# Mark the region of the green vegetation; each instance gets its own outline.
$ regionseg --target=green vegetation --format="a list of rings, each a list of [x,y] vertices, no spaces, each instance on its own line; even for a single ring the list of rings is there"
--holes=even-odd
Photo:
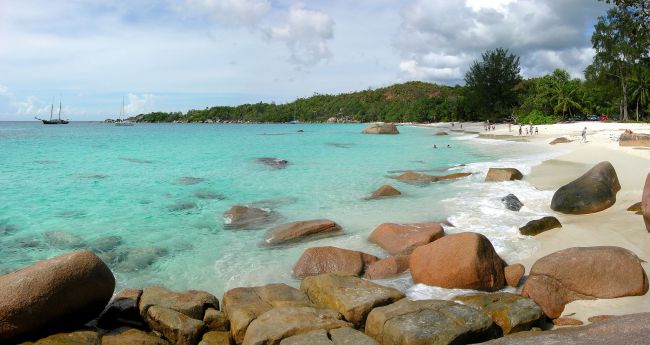
[[[297,119],[303,122],[324,122],[333,117],[345,121],[425,122],[448,121],[504,121],[541,124],[584,117],[589,114],[606,115],[613,119],[629,120],[632,109],[636,120],[650,121],[650,7],[646,0],[613,0],[613,5],[604,16],[599,17],[592,36],[592,44],[596,53],[593,62],[584,72],[584,80],[572,79],[566,71],[558,69],[548,75],[523,80],[520,75],[519,58],[505,49],[499,48],[485,52],[481,61],[474,61],[465,77],[466,86],[445,86],[422,82],[411,82],[374,89],[337,95],[315,95],[284,104],[262,103],[215,107],[181,113],[159,113],[142,114],[131,119],[142,122],[195,122],[218,121],[241,122],[287,122]]]

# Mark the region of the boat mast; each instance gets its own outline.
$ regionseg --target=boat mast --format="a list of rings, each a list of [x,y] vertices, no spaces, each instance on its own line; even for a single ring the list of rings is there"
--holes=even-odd
[[[60,117],[61,113],[61,100],[60,102],[59,113],[58,114],[59,122],[61,119],[61,115]]]
[[[53,112],[53,102],[51,105],[50,122],[52,120]]]
[[[123,118],[124,116],[124,97],[123,95],[122,106],[120,114],[120,118]]]

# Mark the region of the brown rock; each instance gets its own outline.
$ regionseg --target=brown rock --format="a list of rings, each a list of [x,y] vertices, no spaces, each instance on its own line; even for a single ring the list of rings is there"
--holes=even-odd
[[[127,325],[137,327],[141,326],[145,323],[139,312],[138,305],[142,290],[138,289],[126,289],[117,293],[112,299],[109,304],[98,319],[98,326],[105,329],[111,329],[120,327],[120,325]]]
[[[507,181],[520,180],[523,178],[523,174],[518,170],[514,168],[490,168],[486,176],[485,181],[488,182],[498,182]]]
[[[350,324],[342,320],[340,314],[332,310],[309,307],[280,307],[269,310],[250,323],[243,341],[243,345],[274,345],[279,344],[282,339],[316,330],[327,330],[344,327],[350,327]]]
[[[159,306],[177,311],[185,315],[198,320],[202,320],[204,316],[204,311],[208,308],[212,308],[219,309],[219,303],[216,297],[209,293],[204,291],[200,291],[192,290],[184,292],[174,292],[158,286],[150,286],[144,289],[140,299],[139,306],[140,315],[144,317],[147,313],[147,309],[152,306]]]
[[[650,134],[642,134],[634,133],[628,129],[623,132],[619,138],[619,146],[627,146],[646,147],[650,147]]]
[[[213,308],[206,309],[203,319],[204,324],[205,322],[206,328],[210,331],[229,331],[230,327],[230,324],[224,312],[217,310]]]
[[[393,187],[389,185],[383,185],[375,191],[371,195],[370,199],[377,199],[381,198],[397,196],[401,195],[401,192]]]
[[[36,345],[94,345],[99,344],[99,336],[96,331],[86,330],[81,330],[68,333],[60,333],[48,336],[48,337],[40,339],[32,344]]]
[[[642,202],[638,202],[634,204],[627,208],[627,211],[631,212],[635,212],[637,214],[642,215]]]
[[[361,132],[364,134],[399,134],[399,132],[395,125],[392,123],[384,123],[382,124],[372,124],[370,125]]]
[[[641,210],[644,220],[647,232],[650,232],[650,172],[647,176],[644,187],[642,195],[642,210]]]
[[[565,143],[569,143],[573,141],[565,137],[560,137],[555,139],[548,144],[553,145]]]
[[[358,327],[362,325],[370,311],[374,308],[392,303],[404,297],[402,293],[395,289],[382,286],[360,278],[348,275],[326,274],[307,277],[301,282],[301,290],[307,294],[312,302],[319,306],[336,310],[344,316],[346,320]]]
[[[201,340],[198,345],[232,345],[232,340],[228,332],[218,331],[209,331],[204,334]]]
[[[409,171],[394,177],[396,179],[403,182],[414,184],[427,184],[441,181],[458,179],[461,178],[466,177],[471,175],[471,173],[464,172],[438,176],[434,176],[416,172]]]
[[[328,332],[324,330],[317,330],[306,333],[304,333],[285,338],[278,344],[282,345],[333,345],[333,342],[329,339]]]
[[[169,339],[172,343],[179,345],[192,345],[198,342],[206,327],[203,322],[192,318],[175,310],[154,305],[147,309],[146,321],[150,328],[162,334],[165,338]]]
[[[542,307],[546,315],[553,319],[560,316],[566,304],[574,300],[644,295],[648,290],[648,280],[638,257],[628,250],[617,247],[577,247],[559,251],[546,256],[538,260],[533,266],[522,291],[522,295],[531,298]]]
[[[602,321],[610,319],[615,316],[613,315],[598,315],[596,316],[592,316],[588,318],[588,322],[593,323]]]
[[[265,286],[255,287],[244,287],[228,290],[223,297],[223,308],[230,323],[230,328],[233,339],[239,344],[243,343],[244,336],[248,327],[251,322],[261,315],[275,307],[302,306],[310,306],[311,303],[306,295],[301,291],[285,284],[270,284]]]
[[[331,339],[334,345],[379,345],[375,340],[360,332],[348,327],[344,327],[330,330],[329,333]]]
[[[361,252],[329,246],[324,247],[313,247],[305,250],[293,269],[293,275],[298,278],[327,273],[340,273],[357,275],[362,275],[365,271],[370,263],[378,260],[377,257]]]
[[[369,241],[378,245],[392,255],[408,255],[412,253],[414,249],[420,246],[428,244],[444,236],[444,231],[440,223],[423,223],[405,224],[385,223],[378,226],[370,235]]]
[[[46,328],[54,328],[84,324],[99,315],[112,296],[115,285],[115,280],[109,268],[93,252],[81,250],[43,261],[0,277],[0,338],[0,343],[9,342],[10,339],[23,335],[31,335]]]
[[[464,172],[460,172],[462,173],[454,173],[446,175],[436,176],[434,176],[435,180],[432,182],[436,182],[448,180],[453,180],[458,179],[472,175],[472,173]]]
[[[505,267],[504,269],[505,277],[507,285],[515,288],[518,287],[521,280],[525,272],[525,267],[521,264],[513,264]]]
[[[501,329],[504,334],[509,334],[529,330],[540,322],[544,316],[542,309],[532,300],[521,296],[517,294],[502,292],[497,293],[465,295],[455,297],[454,300],[459,301],[466,305],[477,309],[488,315]]]
[[[125,327],[121,327],[110,332],[102,337],[101,341],[101,345],[123,345],[127,344],[150,345],[170,345],[169,342],[154,335],[137,329]]]
[[[504,262],[498,255],[490,242],[485,236],[477,233],[465,232],[445,236],[427,245],[419,247],[411,254],[409,266],[414,282],[447,288],[459,288],[492,291],[499,289],[505,285]]]
[[[441,136],[448,135],[448,133],[443,131],[439,131],[441,132],[437,132],[433,135],[437,136]]]
[[[523,227],[519,228],[519,232],[523,235],[534,236],[546,231],[556,228],[561,228],[562,226],[558,219],[551,216],[547,216],[540,219],[530,221],[525,225]]]
[[[621,189],[615,169],[610,162],[601,162],[577,179],[559,188],[554,194],[551,203],[551,208],[555,211],[567,214],[585,214],[598,212],[608,208],[614,204],[616,200],[616,193]]]
[[[393,277],[398,275],[408,270],[409,266],[409,256],[405,255],[401,255],[399,256],[391,256],[374,262],[369,265],[364,274],[364,278],[373,280],[376,279],[383,279]]]
[[[254,229],[262,227],[267,223],[273,220],[273,215],[271,212],[257,208],[250,207],[239,205],[235,205],[226,212],[224,214],[224,223],[226,228],[235,229]]]
[[[555,319],[552,321],[555,326],[578,326],[583,325],[583,322],[579,320],[573,318],[565,317],[562,317]]]
[[[310,238],[316,238],[334,234],[341,231],[342,229],[336,222],[326,219],[318,219],[316,220],[300,221],[292,222],[276,226],[268,231],[264,244],[270,246],[291,243]]]

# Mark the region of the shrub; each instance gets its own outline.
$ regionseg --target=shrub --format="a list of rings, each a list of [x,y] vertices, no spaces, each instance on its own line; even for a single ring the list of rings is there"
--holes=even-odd
[[[545,124],[553,124],[558,122],[560,120],[556,116],[550,115],[545,115],[542,111],[538,110],[533,110],[528,114],[518,119],[520,123],[526,124],[531,123],[536,125]]]

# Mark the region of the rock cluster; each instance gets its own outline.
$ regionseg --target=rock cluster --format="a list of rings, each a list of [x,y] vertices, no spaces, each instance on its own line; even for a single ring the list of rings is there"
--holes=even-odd
[[[399,132],[395,124],[391,123],[384,123],[382,124],[372,124],[365,128],[362,132],[364,134],[399,134]]]
[[[619,138],[619,146],[627,146],[646,147],[650,147],[650,134],[644,134],[634,133],[628,129],[623,132]]]

